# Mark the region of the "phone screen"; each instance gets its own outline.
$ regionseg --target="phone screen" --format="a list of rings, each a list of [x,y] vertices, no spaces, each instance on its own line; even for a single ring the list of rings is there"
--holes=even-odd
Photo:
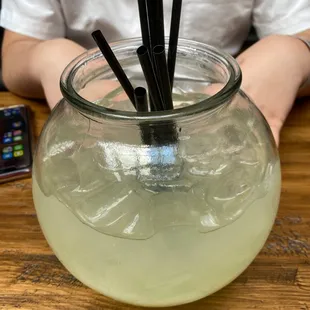
[[[31,142],[29,120],[29,110],[24,106],[15,106],[17,107],[3,108],[0,109],[0,174],[7,173],[17,170],[19,170],[30,167],[32,165]]]

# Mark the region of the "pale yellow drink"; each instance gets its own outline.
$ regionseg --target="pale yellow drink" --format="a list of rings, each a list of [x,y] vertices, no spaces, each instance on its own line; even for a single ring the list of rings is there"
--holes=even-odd
[[[253,202],[247,209],[243,215],[229,225],[207,233],[200,233],[195,226],[179,226],[166,228],[159,231],[152,237],[145,240],[133,240],[114,237],[103,234],[84,224],[66,207],[53,196],[47,197],[42,193],[35,178],[33,184],[33,194],[38,217],[46,238],[56,255],[67,269],[76,277],[90,287],[109,297],[128,303],[146,306],[168,306],[186,303],[202,298],[218,290],[236,278],[251,262],[263,246],[272,227],[278,206],[280,189],[280,166],[278,162],[274,167],[269,184],[267,194]]]

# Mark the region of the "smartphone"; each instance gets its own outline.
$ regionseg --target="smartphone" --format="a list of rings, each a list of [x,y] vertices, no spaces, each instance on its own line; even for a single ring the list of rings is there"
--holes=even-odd
[[[2,183],[30,176],[31,174],[32,160],[32,132],[30,124],[30,108],[24,105],[17,105],[9,107],[0,108],[0,183]]]

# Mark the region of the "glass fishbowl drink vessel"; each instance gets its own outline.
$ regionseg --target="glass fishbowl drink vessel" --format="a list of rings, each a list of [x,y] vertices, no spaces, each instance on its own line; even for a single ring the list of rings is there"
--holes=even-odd
[[[192,41],[179,39],[173,94],[174,110],[154,112],[136,112],[103,56],[97,49],[90,50],[73,61],[63,73],[60,86],[64,97],[53,111],[42,132],[35,156],[33,175],[33,197],[40,225],[49,244],[63,265],[80,281],[104,295],[129,304],[160,307],[178,305],[195,301],[211,294],[228,284],[247,268],[262,248],[271,230],[278,208],[281,182],[279,158],[271,130],[260,112],[240,88],[241,72],[235,60],[230,56],[210,46]],[[136,52],[142,39],[131,39],[112,44],[112,49],[134,87],[146,85]]]

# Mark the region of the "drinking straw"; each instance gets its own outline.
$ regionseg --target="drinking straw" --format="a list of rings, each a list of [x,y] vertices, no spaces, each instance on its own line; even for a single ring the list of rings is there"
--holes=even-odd
[[[151,110],[154,111],[160,111],[164,109],[161,96],[158,85],[157,79],[154,72],[150,56],[148,51],[146,47],[142,45],[137,50],[137,54],[144,74],[148,87],[149,92],[152,100],[151,101]]]
[[[146,0],[147,4],[147,11],[149,26],[150,44],[150,48],[149,50],[152,62],[154,61],[153,52],[153,48],[158,45],[165,45],[164,22],[163,4],[163,0]],[[158,72],[156,72],[156,67],[155,69],[155,74],[158,75]]]
[[[153,63],[154,71],[158,82],[159,90],[161,94],[163,100],[163,95],[164,91],[160,82],[160,74],[161,76],[160,69],[162,68],[155,66],[155,57],[153,52],[155,47],[158,45],[165,46],[164,20],[163,4],[163,0],[147,0],[147,11],[149,23],[149,27],[151,46],[150,53],[151,59]],[[163,101],[163,109],[166,110],[164,99]]]
[[[107,61],[118,80],[132,103],[135,107],[134,89],[117,59],[114,54],[108,43],[100,30],[97,30],[92,33],[92,35],[96,43]]]
[[[136,108],[138,112],[148,112],[148,106],[146,93],[146,89],[142,87],[138,87],[134,89],[135,101]]]
[[[178,133],[176,127],[176,125],[174,121],[167,120],[167,122],[153,126],[153,133],[152,131],[153,137],[153,144],[156,145],[174,145],[177,143],[178,139]]]
[[[151,46],[150,43],[150,36],[149,25],[147,9],[147,5],[146,0],[138,0],[138,6],[140,19],[140,23],[142,38],[143,45],[150,51]],[[153,106],[151,97],[149,95],[149,101],[151,106]],[[152,57],[151,56],[151,61],[153,61]]]
[[[154,60],[156,68],[156,72],[158,72],[158,81],[161,92],[162,100],[163,98],[164,108],[166,110],[171,110],[173,109],[173,105],[171,89],[170,84],[167,64],[165,54],[165,46],[161,45],[156,45],[153,50]]]
[[[147,47],[148,50],[150,50],[150,38],[148,20],[147,9],[146,0],[138,0],[138,6],[140,19],[140,23],[141,29],[142,39],[143,45]]]
[[[171,89],[173,88],[175,69],[176,59],[178,40],[181,15],[182,4],[182,0],[174,0],[173,2],[172,13],[170,31],[169,43],[168,56],[168,68],[170,83]]]
[[[142,87],[136,87],[134,91],[136,107],[138,112],[148,112],[147,95],[146,89]],[[144,145],[151,145],[153,144],[152,140],[152,130],[148,123],[147,122],[143,122],[139,124],[141,136],[142,141]]]
[[[164,24],[163,2],[163,0],[146,0],[147,2],[147,12],[149,23],[149,27],[151,48],[150,51],[157,45],[165,45]]]

